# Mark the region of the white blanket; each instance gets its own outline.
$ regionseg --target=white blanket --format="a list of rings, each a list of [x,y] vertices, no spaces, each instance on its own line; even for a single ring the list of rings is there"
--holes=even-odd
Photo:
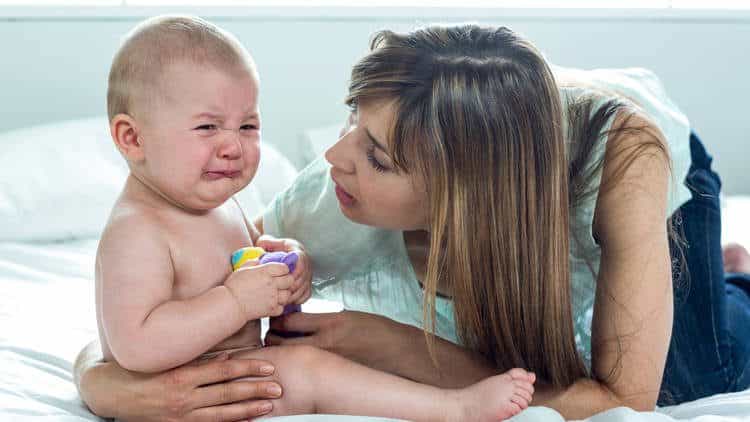
[[[96,336],[96,329],[93,294],[93,274],[96,239],[75,242],[44,244],[0,243],[0,421],[19,421],[31,420],[78,421],[99,420],[82,405],[72,381],[71,366],[79,349]],[[684,419],[700,422],[715,422],[733,420],[750,420],[750,391],[720,395],[652,412],[639,413],[625,408],[614,409],[587,419],[592,422],[605,421],[645,422]],[[731,199],[725,214],[725,240],[750,241],[750,225],[740,220],[750,213],[750,199]],[[563,420],[558,413],[546,408],[531,408],[517,417],[516,420],[533,420],[556,421]],[[302,420],[331,420],[329,416],[299,416],[279,419]],[[370,418],[338,417],[334,420],[376,420]]]

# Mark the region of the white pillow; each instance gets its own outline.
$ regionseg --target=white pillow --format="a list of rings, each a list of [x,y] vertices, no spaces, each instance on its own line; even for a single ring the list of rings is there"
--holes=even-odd
[[[106,116],[58,122],[0,133],[0,241],[52,241],[99,236],[113,204],[120,192],[128,173],[127,165],[111,141]],[[237,196],[249,217],[258,213],[277,191],[291,183],[296,172],[293,166],[270,145],[264,143],[261,150],[262,162],[254,181]]]

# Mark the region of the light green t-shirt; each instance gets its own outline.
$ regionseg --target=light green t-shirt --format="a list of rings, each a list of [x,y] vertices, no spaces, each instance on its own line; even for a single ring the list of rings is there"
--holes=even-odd
[[[407,254],[402,232],[386,230],[362,225],[350,221],[340,211],[327,162],[321,156],[301,172],[293,184],[273,200],[263,216],[264,231],[274,236],[295,238],[304,244],[314,263],[313,292],[315,297],[341,302],[346,309],[376,313],[413,326],[422,327],[423,293]],[[673,181],[669,202],[670,214],[689,198],[689,192],[676,181],[684,180],[689,164],[689,126],[686,118],[666,96],[657,78],[649,71],[637,69],[582,71],[555,67],[556,72],[573,72],[578,78],[620,93],[637,102],[662,130],[668,140],[673,162]],[[578,347],[585,361],[590,365],[590,343],[596,273],[599,262],[599,247],[594,240],[591,230],[596,196],[578,207],[571,223],[571,232],[582,242],[571,245],[571,280],[574,325]],[[453,304],[448,298],[436,297],[436,334],[458,344],[453,314]],[[562,88],[561,97],[564,103],[588,92],[586,88]],[[606,143],[604,138],[596,150],[595,157],[602,157]],[[600,175],[593,181],[598,187]]]
[[[402,231],[384,230],[351,222],[341,213],[329,172],[330,165],[320,156],[302,171],[290,187],[275,198],[263,216],[264,232],[279,237],[293,237],[304,245],[314,264],[313,293],[315,297],[340,302],[347,309],[380,314],[400,322],[421,327],[423,294],[406,251]],[[442,337],[457,343],[453,317],[452,301],[438,297],[436,303],[436,333]]]

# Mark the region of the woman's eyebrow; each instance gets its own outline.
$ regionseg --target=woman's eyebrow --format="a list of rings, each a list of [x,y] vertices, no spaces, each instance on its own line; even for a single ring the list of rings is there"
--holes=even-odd
[[[387,155],[388,155],[388,152],[384,146],[379,142],[374,137],[366,127],[365,131],[367,135],[376,148],[379,149]]]

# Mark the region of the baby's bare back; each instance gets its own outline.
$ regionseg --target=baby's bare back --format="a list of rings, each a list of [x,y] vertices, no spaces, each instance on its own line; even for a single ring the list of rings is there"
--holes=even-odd
[[[101,264],[122,254],[123,248],[132,248],[134,238],[159,238],[162,251],[161,259],[145,259],[131,265],[128,277],[140,278],[144,274],[143,283],[161,283],[165,280],[149,280],[155,272],[154,266],[171,267],[171,271],[160,271],[165,277],[171,273],[171,280],[167,280],[171,292],[161,292],[162,297],[168,296],[170,300],[184,300],[193,298],[217,286],[222,285],[231,272],[230,256],[232,252],[251,243],[251,239],[241,211],[233,200],[203,214],[193,214],[177,209],[158,209],[121,197],[116,204],[101,240],[97,256],[97,316],[101,341],[105,360],[114,360],[110,349],[108,340],[102,329],[102,305],[119,302],[107,296],[121,294],[111,279],[117,279],[118,275],[101,268]],[[261,346],[260,323],[256,320],[249,322],[239,331],[205,351],[207,353],[222,350]],[[205,333],[185,332],[184,336],[199,336]],[[144,295],[149,295],[150,286],[143,285]],[[190,318],[189,308],[185,318]]]

